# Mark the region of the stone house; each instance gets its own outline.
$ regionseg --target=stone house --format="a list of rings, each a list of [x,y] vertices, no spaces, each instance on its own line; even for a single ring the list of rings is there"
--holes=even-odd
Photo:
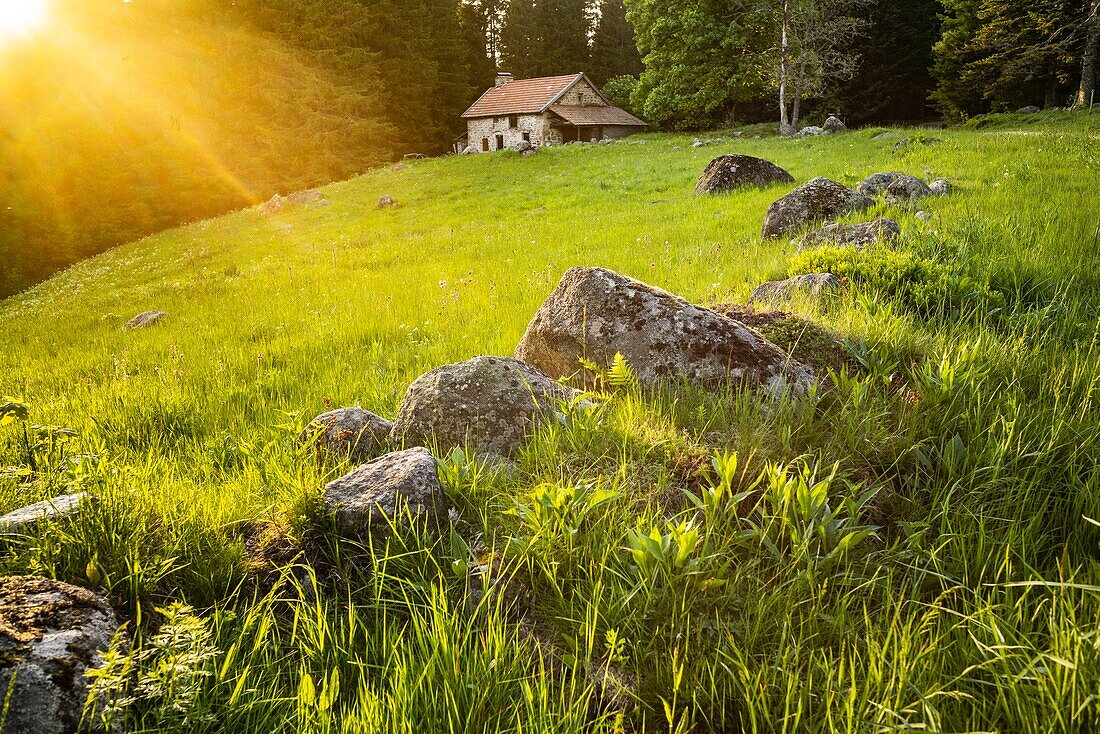
[[[497,75],[495,86],[489,89],[462,114],[467,121],[467,135],[456,142],[456,149],[461,151],[468,146],[477,152],[495,151],[515,147],[525,142],[537,147],[549,143],[585,142],[621,138],[645,129],[646,123],[626,111],[612,105],[584,73],[561,76],[514,80],[511,74],[502,72]]]

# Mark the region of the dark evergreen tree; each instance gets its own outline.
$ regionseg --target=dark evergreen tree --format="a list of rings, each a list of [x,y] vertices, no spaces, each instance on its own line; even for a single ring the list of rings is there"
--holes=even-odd
[[[592,28],[592,19],[587,0],[510,0],[501,33],[502,67],[518,78],[568,74],[587,70],[590,58],[589,36]]]
[[[599,6],[600,10],[592,45],[592,58],[588,69],[589,75],[597,85],[601,85],[618,76],[638,76],[644,68],[638,50],[633,26],[627,18],[623,0],[602,0]]]
[[[863,123],[875,120],[912,120],[927,116],[927,98],[934,85],[931,69],[933,62],[932,47],[940,37],[939,0],[908,0],[902,3],[891,0],[876,0],[866,13],[870,25],[857,44],[861,57],[861,63],[853,78],[830,93],[824,105],[831,110],[842,112],[848,122]]]

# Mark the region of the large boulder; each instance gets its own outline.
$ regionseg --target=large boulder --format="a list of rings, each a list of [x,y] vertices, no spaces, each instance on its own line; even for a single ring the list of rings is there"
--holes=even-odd
[[[767,186],[776,183],[794,183],[795,179],[784,169],[766,160],[746,155],[723,155],[715,158],[707,165],[697,183],[695,190],[696,195],[724,193],[743,187]]]
[[[914,176],[902,174],[897,176],[886,188],[886,195],[889,200],[896,202],[911,201],[928,196],[933,195],[932,190],[920,179]]]
[[[9,696],[3,734],[64,734],[77,731],[88,689],[85,672],[101,663],[100,654],[106,650],[119,626],[115,614],[105,599],[87,590],[57,581],[35,576],[0,577],[0,695]]]
[[[842,286],[840,279],[830,273],[814,273],[796,276],[780,281],[769,281],[755,287],[750,296],[749,303],[775,302],[789,299],[797,293],[804,293],[814,296],[819,296],[826,293],[839,291]]]
[[[324,502],[326,509],[335,514],[337,524],[341,529],[352,532],[384,531],[390,526],[390,522],[403,516],[438,522],[447,516],[449,506],[439,481],[435,459],[429,451],[421,446],[386,454],[360,466],[349,473],[328,483],[324,490]]]
[[[612,364],[616,354],[621,353],[644,386],[681,379],[704,385],[743,380],[767,386],[774,393],[788,386],[800,392],[812,383],[813,373],[750,328],[665,291],[603,268],[573,267],[566,272],[558,286],[538,310],[516,350],[516,357],[532,364],[553,377],[567,377],[586,382],[591,376],[579,364],[582,356],[604,370]]]
[[[872,221],[856,224],[834,223],[804,235],[799,241],[798,251],[824,246],[852,246],[860,249],[878,243],[893,243],[900,234],[900,228],[896,221],[888,218],[881,218]]]
[[[762,229],[763,238],[777,237],[794,233],[816,222],[831,220],[872,206],[873,200],[825,177],[816,177],[771,204],[767,212]]]
[[[124,329],[129,330],[148,327],[168,316],[167,312],[156,310],[151,310],[140,313],[136,315],[124,324]]]
[[[516,359],[503,357],[482,356],[437,368],[417,378],[407,389],[394,422],[390,440],[420,446],[435,440],[441,451],[470,444],[479,454],[507,456],[519,448],[534,422],[551,418],[559,402],[571,399],[576,393],[532,366]]]
[[[15,510],[0,517],[0,533],[23,533],[31,531],[42,522],[55,521],[76,516],[79,512],[86,497],[86,493],[81,492],[60,496],[32,504]]]
[[[824,132],[830,134],[848,131],[844,122],[837,117],[831,115],[824,121],[823,128]]]
[[[346,407],[326,412],[315,417],[300,434],[299,441],[303,443],[313,440],[318,453],[348,459],[357,463],[368,460],[386,445],[392,426],[391,422],[359,407]]]

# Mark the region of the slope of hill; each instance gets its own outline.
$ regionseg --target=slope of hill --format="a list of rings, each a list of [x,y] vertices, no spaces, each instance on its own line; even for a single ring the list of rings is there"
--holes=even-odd
[[[1100,724],[1100,564],[1100,403],[1100,199],[1096,193],[1100,116],[1054,114],[1005,120],[982,130],[907,131],[909,146],[862,131],[807,140],[743,139],[693,149],[683,136],[644,136],[617,143],[421,161],[329,185],[327,207],[292,207],[265,217],[253,208],[169,231],[89,259],[0,305],[0,392],[26,400],[34,425],[71,427],[78,435],[0,425],[0,465],[36,468],[0,474],[0,513],[80,486],[96,500],[78,519],[5,541],[4,573],[37,573],[104,590],[133,620],[135,668],[110,678],[138,699],[124,714],[131,728],[164,731],[887,731],[1085,731]],[[459,454],[440,457],[445,486],[459,513],[452,536],[406,530],[385,545],[337,540],[320,508],[320,488],[349,467],[318,464],[294,439],[309,418],[331,406],[357,404],[391,418],[407,385],[427,369],[481,354],[511,355],[529,319],[569,266],[602,265],[707,304],[744,302],[752,284],[827,264],[851,281],[840,298],[792,303],[792,310],[841,334],[852,356],[830,391],[773,406],[741,391],[619,390],[596,415],[540,430],[509,469],[484,466]],[[795,254],[790,242],[760,242],[760,220],[783,186],[696,199],[693,182],[709,158],[727,151],[758,155],[786,167],[800,183],[821,174],[851,185],[882,169],[950,179],[956,190],[913,206],[880,204],[866,216],[889,214],[903,227],[897,252]],[[124,332],[123,321],[146,308],[169,312],[155,327]],[[710,459],[727,451],[739,459],[724,485]],[[479,594],[478,572],[499,577],[493,593]],[[198,617],[164,607],[174,599],[190,603]],[[733,506],[721,489],[755,491]],[[169,661],[180,662],[168,683],[155,676]],[[383,193],[399,206],[374,208]]]

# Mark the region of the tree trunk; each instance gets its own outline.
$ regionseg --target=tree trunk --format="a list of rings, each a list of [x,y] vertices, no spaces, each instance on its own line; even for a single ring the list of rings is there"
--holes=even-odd
[[[1096,85],[1096,69],[1098,58],[1100,54],[1100,0],[1092,0],[1090,14],[1086,21],[1086,39],[1084,51],[1082,57],[1082,68],[1079,88],[1074,104],[1075,109],[1091,104]]]
[[[792,85],[792,115],[791,119],[792,133],[797,135],[799,128],[800,104],[806,71],[805,57],[801,56],[799,66]]]
[[[788,122],[786,93],[787,87],[789,56],[788,58],[788,20],[789,0],[784,0],[782,14],[779,83],[779,96],[780,118],[779,135],[790,135],[790,130]]]

